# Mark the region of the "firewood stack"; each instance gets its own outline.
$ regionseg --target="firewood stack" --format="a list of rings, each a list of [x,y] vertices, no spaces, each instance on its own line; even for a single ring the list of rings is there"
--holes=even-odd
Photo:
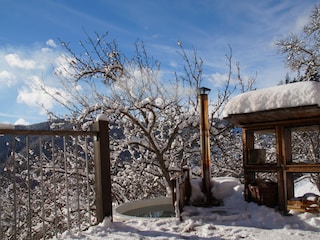
[[[289,200],[287,206],[288,210],[292,210],[300,212],[307,212],[316,213],[320,213],[319,204],[320,206],[320,196],[317,195],[313,193],[306,193],[301,197],[293,198]]]

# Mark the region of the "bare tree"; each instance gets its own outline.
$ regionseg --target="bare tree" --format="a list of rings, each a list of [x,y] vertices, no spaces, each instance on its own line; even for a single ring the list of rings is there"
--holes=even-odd
[[[303,28],[301,34],[290,34],[287,38],[280,40],[275,43],[280,53],[285,54],[286,58],[285,60],[288,66],[293,70],[298,72],[297,78],[294,78],[293,82],[298,81],[320,81],[320,33],[320,5],[315,5],[308,22]],[[306,133],[295,133],[293,139],[295,143],[294,151],[301,153],[302,158],[307,158],[313,162],[319,162],[319,137],[315,138],[318,134],[308,132]],[[316,173],[311,175],[311,180],[320,188],[320,174]],[[286,77],[286,83],[291,82],[288,74]],[[306,144],[309,140],[311,144]],[[301,75],[304,70],[305,74]]]
[[[313,80],[319,81],[320,54],[319,45],[320,47],[320,5],[315,5],[315,6],[310,16],[309,22],[305,25],[301,33],[299,34],[292,33],[287,37],[281,40],[278,40],[275,44],[277,48],[280,53],[286,55],[285,62],[287,63],[288,67],[295,71],[301,72],[305,71],[305,76],[303,76],[303,79],[308,81]]]
[[[128,199],[153,197],[166,194],[167,188],[171,186],[170,178],[173,170],[178,169],[187,164],[193,166],[199,163],[199,124],[197,94],[197,89],[201,84],[203,76],[203,62],[194,49],[189,56],[180,41],[178,42],[179,52],[183,61],[183,67],[182,74],[174,73],[171,79],[162,79],[161,71],[159,62],[148,56],[143,42],[136,42],[135,47],[135,52],[132,57],[126,56],[119,51],[115,41],[107,42],[107,34],[100,35],[96,33],[95,38],[89,37],[86,43],[80,42],[82,53],[75,53],[69,44],[62,42],[68,53],[65,60],[68,64],[63,67],[61,72],[56,72],[60,77],[66,73],[70,77],[60,78],[61,86],[68,94],[58,98],[47,90],[43,84],[42,89],[49,94],[69,110],[70,114],[66,119],[78,127],[85,128],[89,126],[98,114],[102,113],[108,116],[111,128],[111,142],[114,198],[118,201],[124,201]],[[224,87],[217,95],[218,99],[216,103],[211,103],[214,107],[211,116],[213,128],[220,129],[214,135],[231,134],[230,130],[231,126],[224,127],[216,126],[219,114],[233,92],[237,84],[232,81],[231,66],[231,53],[228,59],[230,73]]]

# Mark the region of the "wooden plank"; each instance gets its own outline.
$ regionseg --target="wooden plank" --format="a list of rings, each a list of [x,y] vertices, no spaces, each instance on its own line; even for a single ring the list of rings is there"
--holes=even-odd
[[[292,141],[291,128],[284,128],[283,143],[283,144],[284,164],[285,166],[292,163]],[[287,194],[286,198],[289,199],[293,198],[294,196],[294,180],[293,173],[291,173],[285,172],[284,174],[286,187],[287,191],[286,194]]]
[[[66,136],[70,135],[75,136],[96,135],[99,133],[96,131],[92,131],[64,130],[27,130],[9,129],[0,129],[0,134],[4,134],[17,136],[21,135],[30,136],[34,136],[38,135],[43,136]]]
[[[255,172],[252,172],[246,171],[248,163],[248,151],[254,148],[254,131],[250,130],[244,129],[242,133],[243,149],[243,156],[244,176],[244,197],[245,201],[250,201],[251,199],[251,195],[249,189],[249,184],[255,181]]]
[[[248,165],[248,152],[253,149],[254,149],[254,131],[250,130],[248,130],[244,129],[243,132],[242,138],[243,144],[243,164],[244,166]]]
[[[284,139],[284,127],[282,126],[276,126],[276,142],[277,162],[277,166],[279,167],[277,172],[278,184],[278,198],[279,210],[284,213],[288,212],[287,211],[287,188],[285,174],[282,168],[285,164],[284,151],[285,153],[284,146],[285,146]]]
[[[234,114],[229,116],[225,119],[237,125],[241,126],[245,126],[253,124],[269,124],[272,122],[277,125],[282,123],[289,124],[292,122],[302,122],[306,123],[310,120],[315,118],[319,119],[320,115],[320,108],[316,105],[308,105],[306,106],[302,106],[286,108],[282,108],[255,112],[249,113]]]
[[[316,163],[318,164],[294,164],[286,165],[285,167],[285,171],[291,173],[320,173],[320,163]]]
[[[275,172],[282,169],[281,167],[277,166],[277,164],[250,164],[245,166],[245,170],[250,172],[254,171],[261,172]]]

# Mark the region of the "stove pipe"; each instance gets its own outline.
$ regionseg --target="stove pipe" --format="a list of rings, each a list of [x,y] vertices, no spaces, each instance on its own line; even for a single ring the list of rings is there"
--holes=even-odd
[[[201,154],[202,176],[202,190],[205,195],[205,202],[210,204],[212,200],[211,189],[211,182],[210,159],[210,135],[209,130],[208,107],[208,94],[211,90],[203,87],[198,89],[198,97],[200,112],[200,140]]]

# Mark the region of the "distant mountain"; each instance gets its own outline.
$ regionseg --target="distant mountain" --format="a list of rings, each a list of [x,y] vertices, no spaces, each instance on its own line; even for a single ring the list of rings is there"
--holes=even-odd
[[[0,173],[3,168],[3,164],[7,161],[12,151],[13,145],[15,143],[15,152],[19,153],[25,151],[26,145],[26,137],[19,135],[0,135]],[[52,122],[43,122],[39,123],[30,125],[16,125],[14,129],[21,130],[51,130],[50,125],[51,127]],[[29,136],[29,148],[33,150],[35,154],[39,153],[39,136]],[[119,128],[114,126],[110,128],[110,138],[122,139],[124,138],[123,131]],[[43,136],[42,141],[43,143],[47,142],[51,142],[51,136]],[[72,125],[66,123],[59,129],[72,129]],[[63,140],[55,142],[60,148],[63,148]],[[64,120],[57,120],[53,123],[64,123]],[[123,158],[129,157],[125,154],[124,154]],[[17,141],[13,141],[16,137]]]
[[[25,149],[26,143],[25,136],[17,135],[1,135],[0,138],[0,164],[5,162],[8,158],[10,155],[12,151],[13,144],[15,144],[15,150],[16,152],[20,152],[24,147]],[[39,123],[30,125],[17,125],[16,124],[15,129],[20,130],[49,130],[50,128],[50,123],[48,122],[41,122],[43,123]],[[29,141],[30,147],[34,146],[34,141],[36,141],[37,137],[33,137],[31,136]],[[17,141],[13,142],[16,137]]]
[[[20,130],[49,130],[50,128],[50,124],[52,123],[46,122],[41,122],[43,123],[38,123],[30,125],[15,125],[15,129]]]

